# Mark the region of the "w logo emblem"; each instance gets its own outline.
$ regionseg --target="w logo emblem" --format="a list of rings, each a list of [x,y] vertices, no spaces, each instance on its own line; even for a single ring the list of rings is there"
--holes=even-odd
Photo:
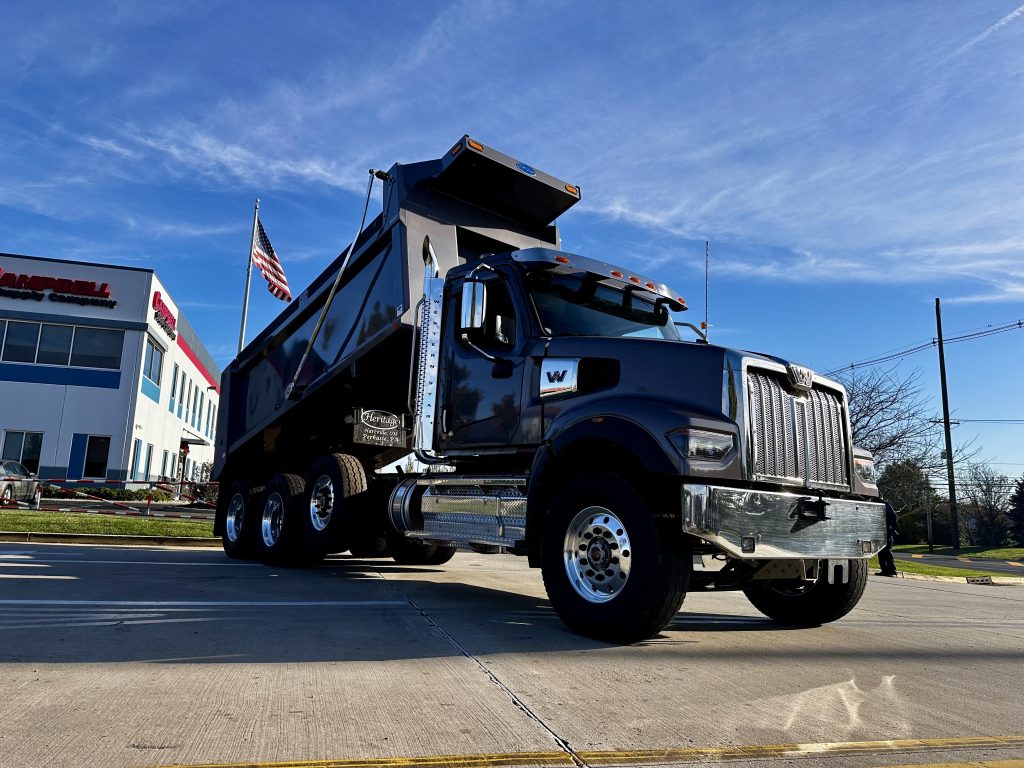
[[[549,358],[542,361],[539,385],[539,394],[542,398],[551,396],[571,394],[577,392],[577,382],[579,363],[579,359],[571,359],[561,358],[555,359]]]

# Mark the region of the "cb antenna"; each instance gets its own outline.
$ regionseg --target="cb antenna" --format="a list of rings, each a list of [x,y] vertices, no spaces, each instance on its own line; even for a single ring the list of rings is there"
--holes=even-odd
[[[706,239],[705,260],[705,319],[703,325],[703,329],[705,332],[705,339],[709,330],[709,246],[709,241]]]

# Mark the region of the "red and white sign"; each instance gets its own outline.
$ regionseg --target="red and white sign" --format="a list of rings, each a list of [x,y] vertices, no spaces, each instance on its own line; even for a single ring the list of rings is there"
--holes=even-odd
[[[49,301],[108,307],[112,308],[117,304],[112,298],[108,282],[97,285],[96,281],[79,280],[5,271],[0,267],[0,297],[40,301],[46,296],[45,292],[49,291]]]
[[[153,297],[152,306],[154,310],[154,318],[157,322],[169,336],[173,340],[177,337],[176,330],[176,318],[170,309],[162,299],[161,292],[155,291]]]

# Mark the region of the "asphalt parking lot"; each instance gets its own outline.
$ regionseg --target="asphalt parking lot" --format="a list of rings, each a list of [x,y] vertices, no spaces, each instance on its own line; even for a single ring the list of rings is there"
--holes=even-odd
[[[690,595],[668,632],[636,647],[615,647],[580,638],[567,632],[548,606],[539,576],[522,559],[461,554],[443,568],[404,568],[388,562],[339,559],[314,570],[289,570],[227,560],[220,551],[0,544],[0,766],[150,766],[320,761],[318,766],[682,764],[693,761],[854,766],[1024,760],[1024,589],[872,578],[861,606],[840,623],[810,630],[782,629],[762,617],[737,593]]]

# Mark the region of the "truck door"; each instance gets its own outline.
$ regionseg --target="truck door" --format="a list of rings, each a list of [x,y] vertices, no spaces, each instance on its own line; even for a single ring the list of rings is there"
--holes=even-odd
[[[512,443],[520,425],[522,386],[524,372],[523,351],[526,343],[522,313],[515,304],[515,294],[507,276],[494,271],[486,281],[487,295],[484,327],[469,332],[468,341],[463,339],[458,320],[462,288],[461,282],[452,286],[448,299],[445,324],[446,348],[442,370],[443,381],[440,408],[439,444],[442,452],[506,446]]]

